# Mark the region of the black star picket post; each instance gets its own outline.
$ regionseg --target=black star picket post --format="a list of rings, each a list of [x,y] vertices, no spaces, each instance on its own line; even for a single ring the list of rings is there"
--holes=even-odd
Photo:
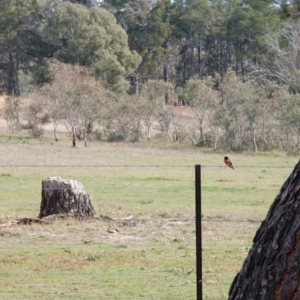
[[[202,300],[202,238],[201,217],[201,165],[195,165],[195,201],[196,223],[196,276],[197,300]]]

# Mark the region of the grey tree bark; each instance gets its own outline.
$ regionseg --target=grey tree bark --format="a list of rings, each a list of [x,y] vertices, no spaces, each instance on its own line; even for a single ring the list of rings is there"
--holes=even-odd
[[[50,215],[61,214],[66,214],[73,217],[82,218],[92,217],[96,214],[91,202],[90,196],[86,193],[82,184],[76,180],[64,180],[59,177],[51,177],[47,179],[42,181],[42,197],[39,218],[42,218]]]
[[[240,271],[236,276],[232,283],[229,293],[229,300],[300,300],[300,160],[291,174],[282,187],[279,193],[272,204],[266,217],[255,234],[252,247],[249,252]]]

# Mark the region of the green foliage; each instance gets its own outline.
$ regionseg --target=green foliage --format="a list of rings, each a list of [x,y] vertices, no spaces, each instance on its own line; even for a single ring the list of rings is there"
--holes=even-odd
[[[36,85],[40,86],[44,84],[50,84],[53,79],[53,72],[55,72],[55,70],[59,68],[60,63],[58,60],[54,59],[43,59],[43,61],[41,63],[40,67],[35,70],[33,70],[32,76],[32,80],[35,84]]]
[[[97,129],[93,131],[91,135],[91,139],[93,139],[99,141],[103,141],[105,140],[105,136],[103,130]]]
[[[287,22],[283,29],[273,34],[274,30],[283,26],[283,15],[279,8],[265,1],[255,0],[240,1],[200,0],[176,1],[165,0],[156,2],[140,0],[109,0],[102,3],[92,0],[52,1],[22,0],[18,1],[2,0],[0,15],[0,92],[25,95],[30,91],[38,91],[37,85],[46,85],[40,91],[49,101],[46,107],[42,97],[35,98],[30,108],[49,109],[53,123],[68,118],[69,126],[78,128],[77,137],[82,138],[95,122],[100,128],[94,135],[95,139],[115,141],[135,141],[152,138],[151,131],[155,128],[158,136],[181,142],[188,139],[195,145],[234,150],[279,148],[290,153],[299,152],[299,116],[296,97],[277,86],[273,89],[267,81],[265,85],[248,81],[249,67],[264,62],[266,77],[289,86],[295,92],[299,91],[299,63],[297,38],[299,29],[298,22]],[[170,94],[174,94],[175,85],[180,99],[192,109],[194,124],[187,125],[177,119],[174,108],[166,107]],[[88,67],[90,84],[77,81],[67,72],[58,80],[54,74],[61,71],[61,63]],[[28,121],[27,127],[39,131],[47,116],[46,111],[27,109],[23,118]],[[11,132],[21,129],[16,111],[8,104],[6,113]],[[87,98],[97,98],[94,88],[106,99],[100,103],[88,102]],[[123,94],[129,88],[129,80],[136,94],[131,97]],[[101,93],[97,88],[94,77],[101,79]],[[259,70],[256,74],[262,75],[264,70]],[[71,80],[63,83],[65,77]],[[114,91],[109,96],[108,89]]]
[[[270,6],[267,2],[261,1],[250,1],[246,1],[245,7],[237,3],[232,8],[232,13],[227,22],[228,31],[227,34],[229,40],[233,45],[237,61],[244,61],[245,59],[252,58],[263,60],[268,60],[266,53],[267,46],[264,37],[264,33],[267,31],[271,31],[277,29],[280,24],[280,15],[277,10]]]
[[[199,128],[199,146],[208,146],[221,149],[235,151],[254,150],[256,153],[259,149],[264,150],[276,148],[291,154],[299,153],[300,127],[300,113],[298,107],[298,94],[291,93],[287,87],[279,86],[267,81],[262,85],[258,84],[254,81],[243,81],[238,77],[234,71],[231,70],[224,75],[216,91],[215,86],[215,81],[210,78],[203,79],[191,78],[187,83],[185,87],[177,89],[180,98],[184,99],[194,111]]]
[[[229,71],[224,77],[222,82],[219,87],[220,91],[221,91],[223,104],[218,110],[217,114],[218,116],[216,122],[221,127],[224,132],[223,138],[223,145],[233,150],[244,150],[250,147],[251,143],[251,138],[254,138],[255,131],[261,119],[258,119],[260,107],[259,102],[262,99],[259,99],[256,86],[250,82],[241,82],[234,72]],[[256,143],[254,141],[254,147],[257,147]]]
[[[269,3],[256,0],[243,2],[238,0],[233,1],[205,0],[173,1],[165,0],[154,3],[142,0],[106,1],[102,3],[92,0],[55,1],[49,6],[46,1],[24,0],[17,1],[3,0],[0,15],[0,61],[1,65],[0,78],[2,89],[9,93],[20,94],[18,75],[20,69],[29,76],[32,72],[43,74],[44,59],[56,57],[62,62],[93,67],[95,75],[106,81],[116,93],[128,89],[128,77],[135,71],[136,85],[143,83],[149,79],[161,79],[182,86],[192,77],[196,75],[205,76],[217,73],[224,75],[229,68],[234,68],[237,74],[246,74],[245,65],[246,60],[272,62],[272,56],[266,50],[264,34],[282,25],[280,10]],[[37,84],[47,81],[47,77],[38,76]],[[110,12],[114,12],[118,22],[116,20]],[[100,10],[101,4],[105,8]]]
[[[211,146],[213,145],[211,137],[215,135],[215,144],[217,137],[216,132],[213,127],[212,116],[213,111],[215,111],[219,102],[220,102],[218,93],[214,89],[215,81],[210,77],[202,79],[192,78],[189,80],[184,88],[178,88],[179,95],[182,99],[192,107],[195,113],[199,129],[200,138],[197,144],[200,146]],[[204,127],[208,126],[206,124],[209,124],[210,129],[207,133]]]
[[[1,51],[0,62],[1,66],[0,71],[0,78],[1,88],[0,93],[4,92],[8,94],[20,95],[18,72],[22,69],[28,69],[36,63],[34,61],[27,52],[27,45],[29,40],[28,31],[36,29],[40,22],[39,8],[37,0],[22,0],[18,1],[6,0],[1,1],[0,18],[0,53]]]
[[[105,110],[104,114],[99,123],[103,129],[105,136],[107,141],[112,142],[128,141],[135,142],[141,139],[142,135],[142,124],[141,126],[143,115],[143,108],[139,105],[133,99],[126,96],[118,97],[119,98],[114,97],[108,102],[106,103]]]
[[[278,147],[290,154],[298,154],[300,146],[299,144],[300,134],[300,112],[298,102],[298,95],[291,94],[286,87],[279,87],[274,93],[274,97],[276,100],[276,109],[275,118],[278,122],[278,129],[281,133],[281,139],[277,146]]]
[[[141,74],[143,78],[149,78],[153,79],[155,78],[164,79],[161,69],[167,66],[169,61],[169,57],[172,50],[170,48],[173,31],[171,22],[174,6],[169,0],[158,1],[152,10],[150,10],[147,16],[147,22],[144,28],[137,24],[131,24],[130,31],[128,31],[130,45],[140,53],[143,58],[138,70]]]
[[[125,76],[131,73],[138,65],[140,61],[139,55],[134,51],[130,51],[128,47],[126,32],[117,24],[113,15],[103,9],[95,7],[88,9],[80,5],[69,3],[63,3],[57,9],[53,15],[49,20],[44,30],[44,34],[52,43],[56,44],[63,43],[63,49],[57,52],[56,56],[60,61],[73,64],[77,63],[83,65],[92,67],[96,76],[107,82],[117,92],[123,91],[128,88],[128,84],[125,80]]]

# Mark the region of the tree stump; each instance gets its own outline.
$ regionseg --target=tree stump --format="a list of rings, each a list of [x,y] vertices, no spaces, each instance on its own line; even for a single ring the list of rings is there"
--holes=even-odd
[[[66,214],[70,216],[77,217],[91,217],[95,215],[95,211],[91,204],[91,200],[88,194],[86,193],[82,184],[76,180],[64,180],[59,177],[51,177],[47,179],[42,181],[42,197],[39,218],[55,214]]]
[[[278,195],[271,206],[267,215],[254,236],[252,247],[249,252],[240,271],[236,276],[232,283],[229,293],[229,300],[300,300],[300,160],[291,174],[282,187]]]

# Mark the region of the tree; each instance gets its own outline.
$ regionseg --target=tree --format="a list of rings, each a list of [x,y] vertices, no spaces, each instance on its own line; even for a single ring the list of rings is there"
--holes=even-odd
[[[148,16],[153,5],[152,1],[142,0],[121,0],[123,1],[117,0],[106,0],[101,2],[101,7],[111,12],[116,18],[118,23],[126,30],[127,34],[130,34],[132,29],[136,26],[143,28],[147,25],[148,21]]]
[[[179,51],[180,60],[177,67],[178,84],[185,84],[188,79],[196,75],[201,76],[207,75],[207,70],[205,67],[207,63],[207,60],[210,54],[210,45],[207,44],[208,38],[211,34],[216,32],[216,10],[211,2],[204,0],[192,0],[188,1],[176,1],[175,7],[176,13],[172,20],[172,25],[174,26],[173,35],[180,41],[179,46]]]
[[[275,130],[274,134],[277,138],[277,147],[285,151],[290,154],[294,154],[298,153],[300,146],[300,114],[298,94],[290,93],[287,86],[278,86],[273,94],[274,98],[275,113],[273,114],[273,118],[278,121],[277,130]]]
[[[113,97],[108,101],[106,102],[103,108],[103,113],[98,123],[100,128],[102,129],[103,133],[101,138],[107,141],[112,142],[127,141],[134,142],[138,141],[142,137],[143,125],[143,113],[145,109],[139,101],[138,95],[130,96],[125,94],[117,97]]]
[[[75,132],[77,137],[84,140],[85,146],[87,146],[87,141],[95,123],[101,116],[102,106],[106,99],[106,91],[100,81],[96,79],[88,68],[79,66],[78,65],[74,66],[65,64],[57,64],[52,71],[52,82],[37,90],[41,96],[46,97],[48,101],[48,106],[51,116],[54,121],[54,130],[59,119],[63,123],[71,134]]]
[[[300,160],[289,177],[283,185],[278,195],[272,204],[265,219],[261,224],[256,233],[253,240],[253,244],[246,258],[240,271],[236,276],[233,281],[230,288],[228,300],[248,299],[263,300],[267,300],[271,299],[278,300],[295,300],[299,299],[300,295],[299,285],[300,277],[299,267],[300,263],[300,211],[299,198]]]
[[[280,26],[281,26],[280,13],[277,9],[273,7],[266,1],[248,0],[242,6],[238,0],[234,7],[231,15],[227,23],[227,39],[231,49],[230,50],[232,57],[228,57],[226,70],[230,68],[234,69],[239,74],[244,75],[248,72],[247,68],[249,61],[265,61],[267,58],[267,46],[264,37],[265,30],[272,31]]]
[[[66,2],[57,7],[57,8],[45,27],[44,33],[49,40],[54,44],[63,43],[63,48],[57,51],[55,57],[63,63],[77,64],[92,67],[95,75],[111,86],[114,91],[119,92],[128,89],[128,83],[124,78],[134,71],[140,62],[140,56],[134,51],[129,51],[126,32],[117,24],[113,15],[103,9],[97,7],[93,7],[89,9],[81,5]]]
[[[174,89],[173,85],[171,83],[165,82],[162,80],[159,81],[149,80],[143,87],[142,91],[139,97],[143,108],[143,120],[145,125],[146,131],[146,135],[147,139],[151,139],[151,129],[153,126],[154,121],[158,124],[157,128],[161,133],[162,136],[169,135],[170,125],[170,119],[167,113],[164,109],[166,98],[169,92]]]
[[[18,97],[6,97],[5,100],[4,119],[5,118],[9,132],[14,133],[15,133],[20,130],[20,121],[19,112],[21,104],[21,99]]]
[[[148,139],[152,138],[151,132],[153,127],[160,131],[161,136],[169,135],[170,131],[170,118],[165,108],[166,95],[174,89],[172,85],[163,81],[155,81],[149,80],[143,87],[141,93],[132,95],[123,94],[125,95],[111,97],[110,100],[104,103],[102,109],[103,109],[102,116],[99,120],[98,123],[100,130],[100,138],[109,141],[129,141],[134,142],[143,138]]]
[[[264,58],[266,49],[263,37],[266,28],[272,29],[280,23],[278,10],[273,7],[268,3],[261,1],[252,0],[244,1],[237,0],[231,1],[223,1],[215,0],[211,1],[201,0],[190,0],[186,1],[175,1],[175,12],[172,16],[172,37],[176,38],[177,43],[173,43],[173,46],[177,46],[177,56],[180,57],[180,61],[176,63],[176,83],[181,86],[185,84],[188,79],[196,75],[201,76],[214,76],[215,72],[223,76],[230,68],[235,70],[239,74],[247,74],[248,61]]]
[[[299,18],[300,4],[299,0],[288,0],[290,1],[282,0],[270,0],[266,1],[271,3],[275,6],[280,8],[282,12],[283,18]]]
[[[286,22],[285,27],[273,33],[266,34],[265,37],[269,52],[273,59],[267,63],[261,62],[258,64],[253,64],[252,68],[254,71],[254,75],[269,78],[275,80],[280,83],[284,83],[296,92],[300,92],[300,20],[290,20]]]
[[[224,148],[229,148],[233,150],[242,150],[247,148],[252,144],[257,152],[257,131],[260,126],[261,118],[259,117],[261,112],[261,105],[262,99],[260,99],[260,94],[256,91],[260,88],[251,82],[242,82],[240,78],[236,75],[234,71],[229,70],[223,78],[219,86],[219,90],[221,91],[222,105],[218,107],[217,111],[214,117],[216,125],[220,126],[224,133],[222,139]]]
[[[26,128],[30,129],[31,134],[35,137],[38,138],[42,138],[44,134],[44,131],[42,127],[45,124],[49,122],[49,116],[46,110],[45,109],[47,103],[45,98],[41,98],[39,93],[35,90],[33,90],[29,95],[29,97],[24,100],[23,101],[23,119],[27,121]]]
[[[189,79],[184,89],[179,89],[179,96],[192,107],[195,112],[196,117],[200,135],[200,141],[197,143],[202,146],[208,145],[205,136],[205,127],[210,127],[205,125],[205,123],[212,125],[211,124],[212,113],[213,115],[219,100],[219,96],[217,91],[213,87],[214,83],[212,78],[208,78],[200,79],[194,77]],[[218,135],[216,129],[211,132],[214,136],[215,141],[214,142],[215,148],[217,143]]]
[[[135,1],[136,5],[127,5],[126,8],[127,15],[123,15],[126,19],[128,28],[129,43],[131,48],[137,50],[142,57],[142,61],[137,71],[138,75],[135,79],[137,82],[137,79],[144,83],[149,79],[153,80],[157,79],[159,80],[170,81],[170,70],[174,68],[173,63],[171,66],[172,53],[174,52],[173,45],[174,40],[172,37],[173,30],[171,22],[174,6],[171,1],[166,0],[155,3],[149,3],[146,5],[141,1]],[[137,13],[137,6],[141,7],[140,14]]]
[[[0,19],[0,79],[2,87],[0,91],[12,95],[10,94],[18,95],[20,94],[19,85],[19,76],[18,74],[19,70],[29,68],[30,64],[32,60],[27,52],[28,37],[27,33],[31,30],[36,27],[40,20],[39,17],[39,8],[37,0],[21,0],[17,1],[9,0],[1,0]]]

